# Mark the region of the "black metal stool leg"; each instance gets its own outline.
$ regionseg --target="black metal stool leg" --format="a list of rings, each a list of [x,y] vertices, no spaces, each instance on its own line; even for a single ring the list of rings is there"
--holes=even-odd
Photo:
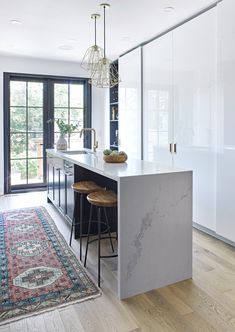
[[[80,194],[80,216],[79,220],[80,218],[79,222],[80,228],[79,232],[80,248],[80,261],[82,261],[82,238],[83,232],[82,228],[83,224],[82,226],[83,210],[83,194]]]
[[[77,200],[77,195],[78,195],[75,191],[74,193],[74,204],[73,215],[71,228],[70,237],[69,245],[71,246],[72,241],[73,229],[75,225],[76,221],[76,217],[74,216],[76,216]]]
[[[86,267],[87,256],[88,252],[88,248],[90,236],[90,232],[91,224],[93,209],[93,205],[91,203],[90,208],[90,212],[89,219],[88,230],[87,239],[86,248],[84,262],[84,267]]]
[[[110,230],[110,226],[109,221],[107,215],[106,209],[107,208],[103,207],[105,217],[107,225],[109,236],[111,246],[113,253],[114,251],[114,247],[113,246],[111,234]]]
[[[100,261],[101,257],[100,259],[101,254],[100,249],[102,248],[100,248],[101,232],[101,209],[102,208],[98,207],[98,285],[100,288]]]

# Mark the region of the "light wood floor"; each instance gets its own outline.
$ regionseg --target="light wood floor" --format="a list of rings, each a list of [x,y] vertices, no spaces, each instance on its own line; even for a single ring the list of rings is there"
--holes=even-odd
[[[213,238],[198,231],[194,230],[193,235],[194,244],[193,279],[182,282],[122,301],[117,300],[110,289],[115,285],[116,264],[115,260],[103,263],[102,268],[102,274],[103,280],[102,285],[103,295],[97,299],[70,306],[64,309],[59,309],[33,317],[20,320],[0,327],[0,332],[45,332],[73,332],[98,332],[159,331],[235,331],[235,249]],[[45,202],[46,200],[45,192],[5,196],[0,197],[0,210],[30,206],[45,205],[67,240],[69,236],[69,228],[53,208]],[[91,253],[88,263],[90,273],[96,278],[96,258],[94,249]],[[73,250],[78,254],[78,242],[73,240]]]

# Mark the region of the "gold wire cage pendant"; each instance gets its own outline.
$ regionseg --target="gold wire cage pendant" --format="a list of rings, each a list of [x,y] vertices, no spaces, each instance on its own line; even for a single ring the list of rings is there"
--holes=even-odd
[[[81,63],[81,67],[92,74],[96,69],[96,67],[100,59],[102,59],[104,56],[104,50],[100,47],[97,44],[96,39],[97,41],[96,34],[96,27],[97,19],[101,18],[100,17],[100,14],[92,14],[90,18],[94,20],[95,36],[95,44],[87,49],[86,53],[85,54]]]
[[[96,44],[87,49],[87,50],[85,54],[81,63],[81,67],[92,74],[96,69],[99,61],[103,58],[104,50]]]
[[[98,63],[94,72],[93,72],[89,81],[89,83],[96,87],[101,88],[108,88],[113,87],[119,83],[120,79],[116,65],[112,63],[112,61],[107,58],[103,57],[104,58],[100,59]]]

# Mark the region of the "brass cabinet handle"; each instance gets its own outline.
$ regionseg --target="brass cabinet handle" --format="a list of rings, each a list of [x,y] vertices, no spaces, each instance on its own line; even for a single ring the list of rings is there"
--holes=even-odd
[[[177,143],[174,143],[174,153],[177,153]]]
[[[171,154],[172,152],[172,143],[169,144],[169,150]]]

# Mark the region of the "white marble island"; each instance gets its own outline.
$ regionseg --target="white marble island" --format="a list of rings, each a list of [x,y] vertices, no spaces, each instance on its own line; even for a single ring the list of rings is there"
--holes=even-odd
[[[117,183],[118,205],[118,297],[122,299],[183,280],[187,279],[192,277],[192,172],[168,167],[153,163],[137,160],[130,160],[122,164],[109,164],[105,163],[101,152],[82,154],[69,154],[52,150],[47,150],[48,154],[62,159],[105,177],[113,180]]]

